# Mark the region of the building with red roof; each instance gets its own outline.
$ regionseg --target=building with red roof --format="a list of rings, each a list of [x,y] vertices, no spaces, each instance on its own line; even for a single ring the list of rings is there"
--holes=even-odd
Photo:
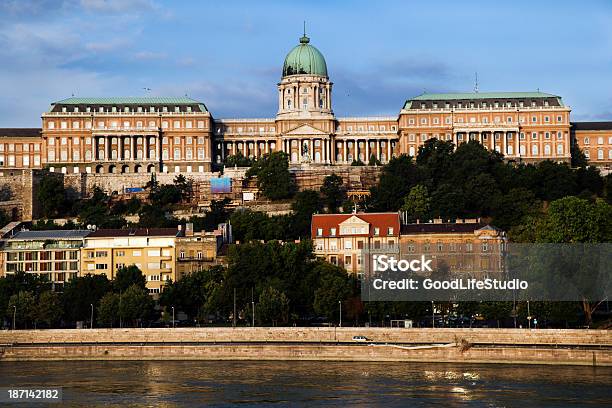
[[[363,271],[362,248],[367,247],[379,248],[384,245],[392,246],[398,244],[401,226],[399,213],[356,213],[352,214],[316,214],[312,216],[311,235],[314,245],[314,252],[316,256],[336,265],[344,267],[349,273],[358,273]]]

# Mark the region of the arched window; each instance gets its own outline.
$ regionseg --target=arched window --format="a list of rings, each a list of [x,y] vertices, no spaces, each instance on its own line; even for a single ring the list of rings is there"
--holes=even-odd
[[[544,153],[545,155],[549,155],[551,154],[551,150],[550,145],[546,144],[544,147]]]
[[[532,155],[537,155],[538,153],[538,146],[536,145],[532,145]]]

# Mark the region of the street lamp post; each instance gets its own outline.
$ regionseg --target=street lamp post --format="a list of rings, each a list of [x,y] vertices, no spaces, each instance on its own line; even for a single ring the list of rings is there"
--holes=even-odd
[[[431,301],[432,305],[432,328],[435,328],[435,313],[434,306],[434,302],[433,300]]]
[[[527,301],[527,310],[528,308],[527,314],[528,324],[528,328],[531,329],[531,318],[532,318],[530,314],[530,303],[528,299]]]
[[[340,301],[338,301],[339,305],[339,327],[342,327],[342,302]]]
[[[93,322],[94,308],[93,304],[90,304],[91,308],[91,316],[90,325],[90,329],[93,329]]]
[[[171,306],[172,310],[172,327],[175,328],[175,310],[174,306]]]
[[[16,309],[17,309],[16,305],[12,306],[14,307],[13,320],[13,330],[17,329],[16,328]]]
[[[255,327],[255,304],[253,300],[252,303],[252,327]]]

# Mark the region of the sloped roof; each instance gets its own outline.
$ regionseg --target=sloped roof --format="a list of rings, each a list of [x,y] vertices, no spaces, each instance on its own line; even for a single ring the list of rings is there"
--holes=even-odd
[[[331,228],[336,228],[336,236],[341,236],[339,225],[343,222],[354,216],[370,224],[369,236],[374,236],[374,227],[380,228],[380,236],[387,236],[388,228],[393,228],[393,234],[390,236],[398,236],[400,229],[400,222],[399,213],[392,212],[388,213],[368,213],[346,214],[315,214],[312,216],[311,231],[311,238],[317,237],[317,229],[322,228],[323,234],[318,237],[333,237],[330,233]],[[358,234],[350,234],[353,235],[360,235]]]
[[[559,106],[564,106],[561,97],[556,95],[540,92],[473,92],[469,93],[424,93],[418,96],[406,100],[403,109],[412,109],[412,102],[454,101],[499,100],[511,100],[515,99],[532,100],[547,100],[552,103]]]
[[[176,105],[181,106],[192,105],[197,105],[202,112],[208,112],[208,110],[204,103],[188,97],[71,97],[51,103],[51,112],[55,106],[99,105],[116,105],[120,106],[129,105],[153,106],[158,105]]]

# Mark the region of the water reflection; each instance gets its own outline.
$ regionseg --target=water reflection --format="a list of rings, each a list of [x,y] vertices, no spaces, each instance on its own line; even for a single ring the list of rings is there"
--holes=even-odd
[[[64,386],[64,399],[70,406],[143,407],[150,406],[165,407],[213,405],[224,406],[237,404],[250,405],[310,406],[315,405],[394,406],[427,406],[434,405],[457,406],[520,407],[531,406],[611,406],[612,368],[491,365],[396,363],[271,362],[122,361],[118,362],[56,362],[0,363],[0,387],[13,386],[27,387],[46,386]]]

